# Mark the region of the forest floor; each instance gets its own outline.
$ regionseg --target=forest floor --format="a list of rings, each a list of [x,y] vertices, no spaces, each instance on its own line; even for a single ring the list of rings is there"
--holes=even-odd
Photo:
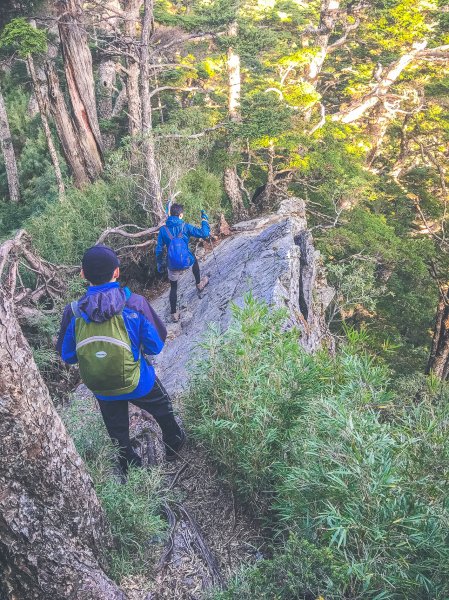
[[[180,497],[179,504],[187,513],[183,512],[176,526],[172,553],[166,565],[158,574],[152,586],[152,592],[146,596],[134,596],[133,600],[145,598],[149,600],[192,600],[202,598],[211,586],[222,584],[228,579],[244,564],[248,564],[262,557],[264,540],[256,522],[247,515],[242,507],[237,504],[231,490],[221,482],[216,472],[210,465],[202,450],[190,443],[178,462],[176,471],[166,469],[167,477],[173,477],[180,473],[172,492]],[[192,535],[192,522],[185,518],[186,513],[191,516],[198,529],[198,533],[210,554],[205,555],[199,539]],[[211,573],[211,560],[215,575]]]

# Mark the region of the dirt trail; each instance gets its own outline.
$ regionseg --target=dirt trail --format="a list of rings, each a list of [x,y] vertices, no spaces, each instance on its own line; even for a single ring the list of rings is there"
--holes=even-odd
[[[183,453],[176,470],[172,470],[168,476],[172,478],[179,474],[174,490],[179,497],[179,503],[194,521],[190,523],[184,512],[177,511],[180,518],[174,536],[174,545],[170,559],[157,576],[152,595],[147,599],[162,600],[187,600],[200,599],[213,584],[218,585],[222,584],[234,574],[242,564],[253,562],[262,556],[263,548],[263,540],[256,523],[250,519],[236,503],[232,493],[220,480],[201,449],[191,445]],[[192,525],[195,532],[195,523],[202,539],[210,552],[207,556],[209,564],[199,546],[199,541],[192,533]],[[215,576],[211,575],[210,560],[212,565]]]
[[[222,481],[201,448],[189,440],[175,463],[164,462],[160,430],[150,415],[134,407],[130,411],[130,431],[134,446],[144,459],[144,464],[162,466],[164,476],[171,498],[166,507],[169,530],[169,538],[154,569],[148,573],[148,577],[123,582],[122,586],[131,600],[201,600],[211,588],[223,585],[242,566],[262,558],[264,550],[264,540],[257,522],[248,516],[236,501],[230,488]]]

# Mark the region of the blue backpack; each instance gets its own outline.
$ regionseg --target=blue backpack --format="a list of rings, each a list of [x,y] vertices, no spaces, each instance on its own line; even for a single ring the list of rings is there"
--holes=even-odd
[[[173,271],[180,270],[184,270],[188,268],[192,265],[192,260],[188,245],[183,237],[184,233],[184,224],[183,224],[180,232],[175,238],[166,225],[165,228],[166,232],[170,240],[168,247],[167,258],[167,263],[169,270]]]

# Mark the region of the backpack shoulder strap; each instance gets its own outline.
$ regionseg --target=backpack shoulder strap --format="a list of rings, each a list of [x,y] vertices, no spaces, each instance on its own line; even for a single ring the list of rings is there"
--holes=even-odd
[[[81,318],[82,315],[78,306],[78,301],[72,301],[70,307],[71,305],[72,312],[76,319],[77,318]]]
[[[168,227],[166,226],[164,226],[164,230],[165,229],[168,236],[171,242],[172,239],[173,241],[174,236],[171,233]]]

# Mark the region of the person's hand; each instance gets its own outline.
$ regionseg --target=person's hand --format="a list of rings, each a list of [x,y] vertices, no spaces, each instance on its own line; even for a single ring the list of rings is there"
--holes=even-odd
[[[164,262],[158,262],[157,265],[157,269],[158,273],[163,274],[165,272],[166,268]]]
[[[203,210],[201,210],[201,216],[202,220],[204,220],[208,221],[208,217],[207,213]]]

